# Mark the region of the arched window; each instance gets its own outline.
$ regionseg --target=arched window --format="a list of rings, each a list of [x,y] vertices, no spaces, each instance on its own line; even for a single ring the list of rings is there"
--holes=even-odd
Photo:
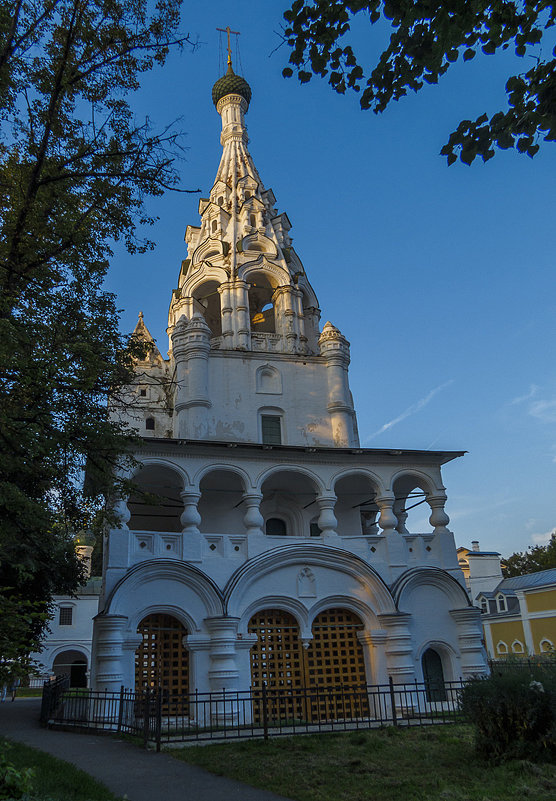
[[[279,518],[272,517],[267,520],[265,526],[265,531],[266,535],[271,536],[287,536],[287,527],[285,521]]]
[[[501,593],[500,593],[496,596],[497,610],[499,612],[506,612],[507,610],[507,604],[506,597]]]
[[[516,654],[523,654],[524,652],[524,646],[522,642],[516,639],[512,644],[512,652]]]
[[[541,653],[547,653],[553,651],[554,651],[554,647],[553,643],[549,639],[545,638],[541,640],[540,645],[540,649]]]
[[[499,641],[496,648],[499,655],[507,655],[508,653],[508,647],[506,643],[502,641]]]
[[[216,232],[217,228],[217,222],[218,221],[214,220],[212,222],[212,232]]]
[[[481,611],[486,614],[490,613],[489,612],[489,606],[488,601],[484,596],[480,598],[480,603]]]
[[[272,298],[273,299],[275,288],[270,281],[267,275],[263,273],[257,273],[249,277],[250,286],[248,291],[249,299],[249,309],[252,332],[276,333],[275,312]]]
[[[145,426],[146,430],[150,430],[154,431],[155,429],[155,421],[153,417],[147,417],[145,421]]]

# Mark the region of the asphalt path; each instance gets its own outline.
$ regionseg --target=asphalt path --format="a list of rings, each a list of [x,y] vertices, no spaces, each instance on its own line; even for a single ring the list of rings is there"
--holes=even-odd
[[[10,738],[41,750],[66,761],[85,771],[104,784],[114,793],[131,801],[226,801],[289,801],[283,797],[230,779],[214,775],[197,767],[180,761],[163,752],[148,751],[116,737],[74,733],[41,728],[39,724],[40,698],[22,699],[0,703],[0,735]]]

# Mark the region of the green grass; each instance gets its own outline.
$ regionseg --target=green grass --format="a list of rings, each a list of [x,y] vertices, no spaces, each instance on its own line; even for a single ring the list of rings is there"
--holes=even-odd
[[[19,687],[17,691],[16,697],[42,697],[42,688]]]
[[[206,769],[277,793],[296,801],[525,801],[556,801],[556,766],[517,761],[494,767],[481,762],[474,749],[471,726],[458,725],[405,729],[388,728],[381,730],[279,738],[168,750],[173,756]]]
[[[118,801],[117,797],[102,784],[94,779],[90,775],[70,764],[41,751],[16,742],[0,738],[0,746],[7,741],[10,745],[7,755],[8,760],[19,770],[23,768],[32,768],[34,772],[32,799],[54,801]]]

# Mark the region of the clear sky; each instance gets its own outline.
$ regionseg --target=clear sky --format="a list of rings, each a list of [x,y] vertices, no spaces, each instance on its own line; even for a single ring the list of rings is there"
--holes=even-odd
[[[319,298],[323,323],[329,319],[351,341],[350,381],[356,405],[362,447],[469,451],[443,468],[449,513],[458,546],[478,539],[483,550],[499,550],[504,556],[545,540],[556,524],[556,341],[555,200],[556,144],[547,143],[533,160],[514,151],[500,152],[487,164],[448,166],[438,152],[460,120],[505,108],[504,84],[509,71],[525,71],[531,63],[507,54],[456,65],[440,83],[393,105],[381,116],[359,109],[357,95],[338,96],[319,77],[304,86],[280,76],[290,54],[285,46],[276,51],[286,2],[216,1],[184,5],[183,28],[201,43],[195,51],[172,54],[164,68],[144,76],[140,93],[131,101],[139,119],[147,114],[159,128],[179,117],[189,151],[180,166],[183,188],[202,189],[200,195],[168,193],[148,206],[161,220],[147,233],[158,243],[155,252],[131,257],[118,247],[106,286],[118,295],[123,331],[133,330],[139,309],[164,355],[167,349],[166,325],[169,302],[186,250],[183,238],[186,224],[198,224],[198,198],[208,196],[220,159],[220,119],[211,102],[211,87],[220,74],[217,26],[239,30],[242,70],[254,93],[247,118],[251,152],[265,186],[274,190],[278,210],[288,212],[294,244]],[[379,49],[383,31],[367,33],[358,25],[357,41]],[[424,531],[418,508],[407,527]]]

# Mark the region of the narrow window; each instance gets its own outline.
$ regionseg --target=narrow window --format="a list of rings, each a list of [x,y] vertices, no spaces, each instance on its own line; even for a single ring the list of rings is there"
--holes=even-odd
[[[251,194],[249,190],[245,191],[245,200],[249,199],[251,196]]]
[[[217,228],[217,221],[215,220],[213,220],[212,225],[212,232],[216,232]]]
[[[147,393],[147,392],[145,388],[141,388],[140,391],[140,396],[142,397],[146,397]]]
[[[257,226],[256,225],[256,219],[254,214],[250,215],[250,225],[253,227]]]
[[[262,443],[270,445],[280,445],[282,441],[281,436],[281,421],[280,416],[266,415],[261,415]]]
[[[281,519],[277,518],[269,518],[266,522],[265,529],[266,535],[271,536],[287,536],[287,530],[285,522]]]
[[[59,612],[59,625],[63,625],[72,626],[72,619],[73,607],[60,607]]]
[[[318,524],[319,523],[314,521],[310,523],[310,536],[313,537],[317,537],[321,536],[322,532]]]
[[[501,594],[500,594],[496,596],[497,606],[497,611],[500,612],[506,612],[507,610],[507,604],[505,596]]]
[[[480,602],[481,610],[483,613],[488,614],[489,612],[489,605],[487,599],[483,597]]]
[[[155,422],[154,418],[150,417],[146,419],[145,424],[146,430],[153,430],[154,432],[155,426]]]

